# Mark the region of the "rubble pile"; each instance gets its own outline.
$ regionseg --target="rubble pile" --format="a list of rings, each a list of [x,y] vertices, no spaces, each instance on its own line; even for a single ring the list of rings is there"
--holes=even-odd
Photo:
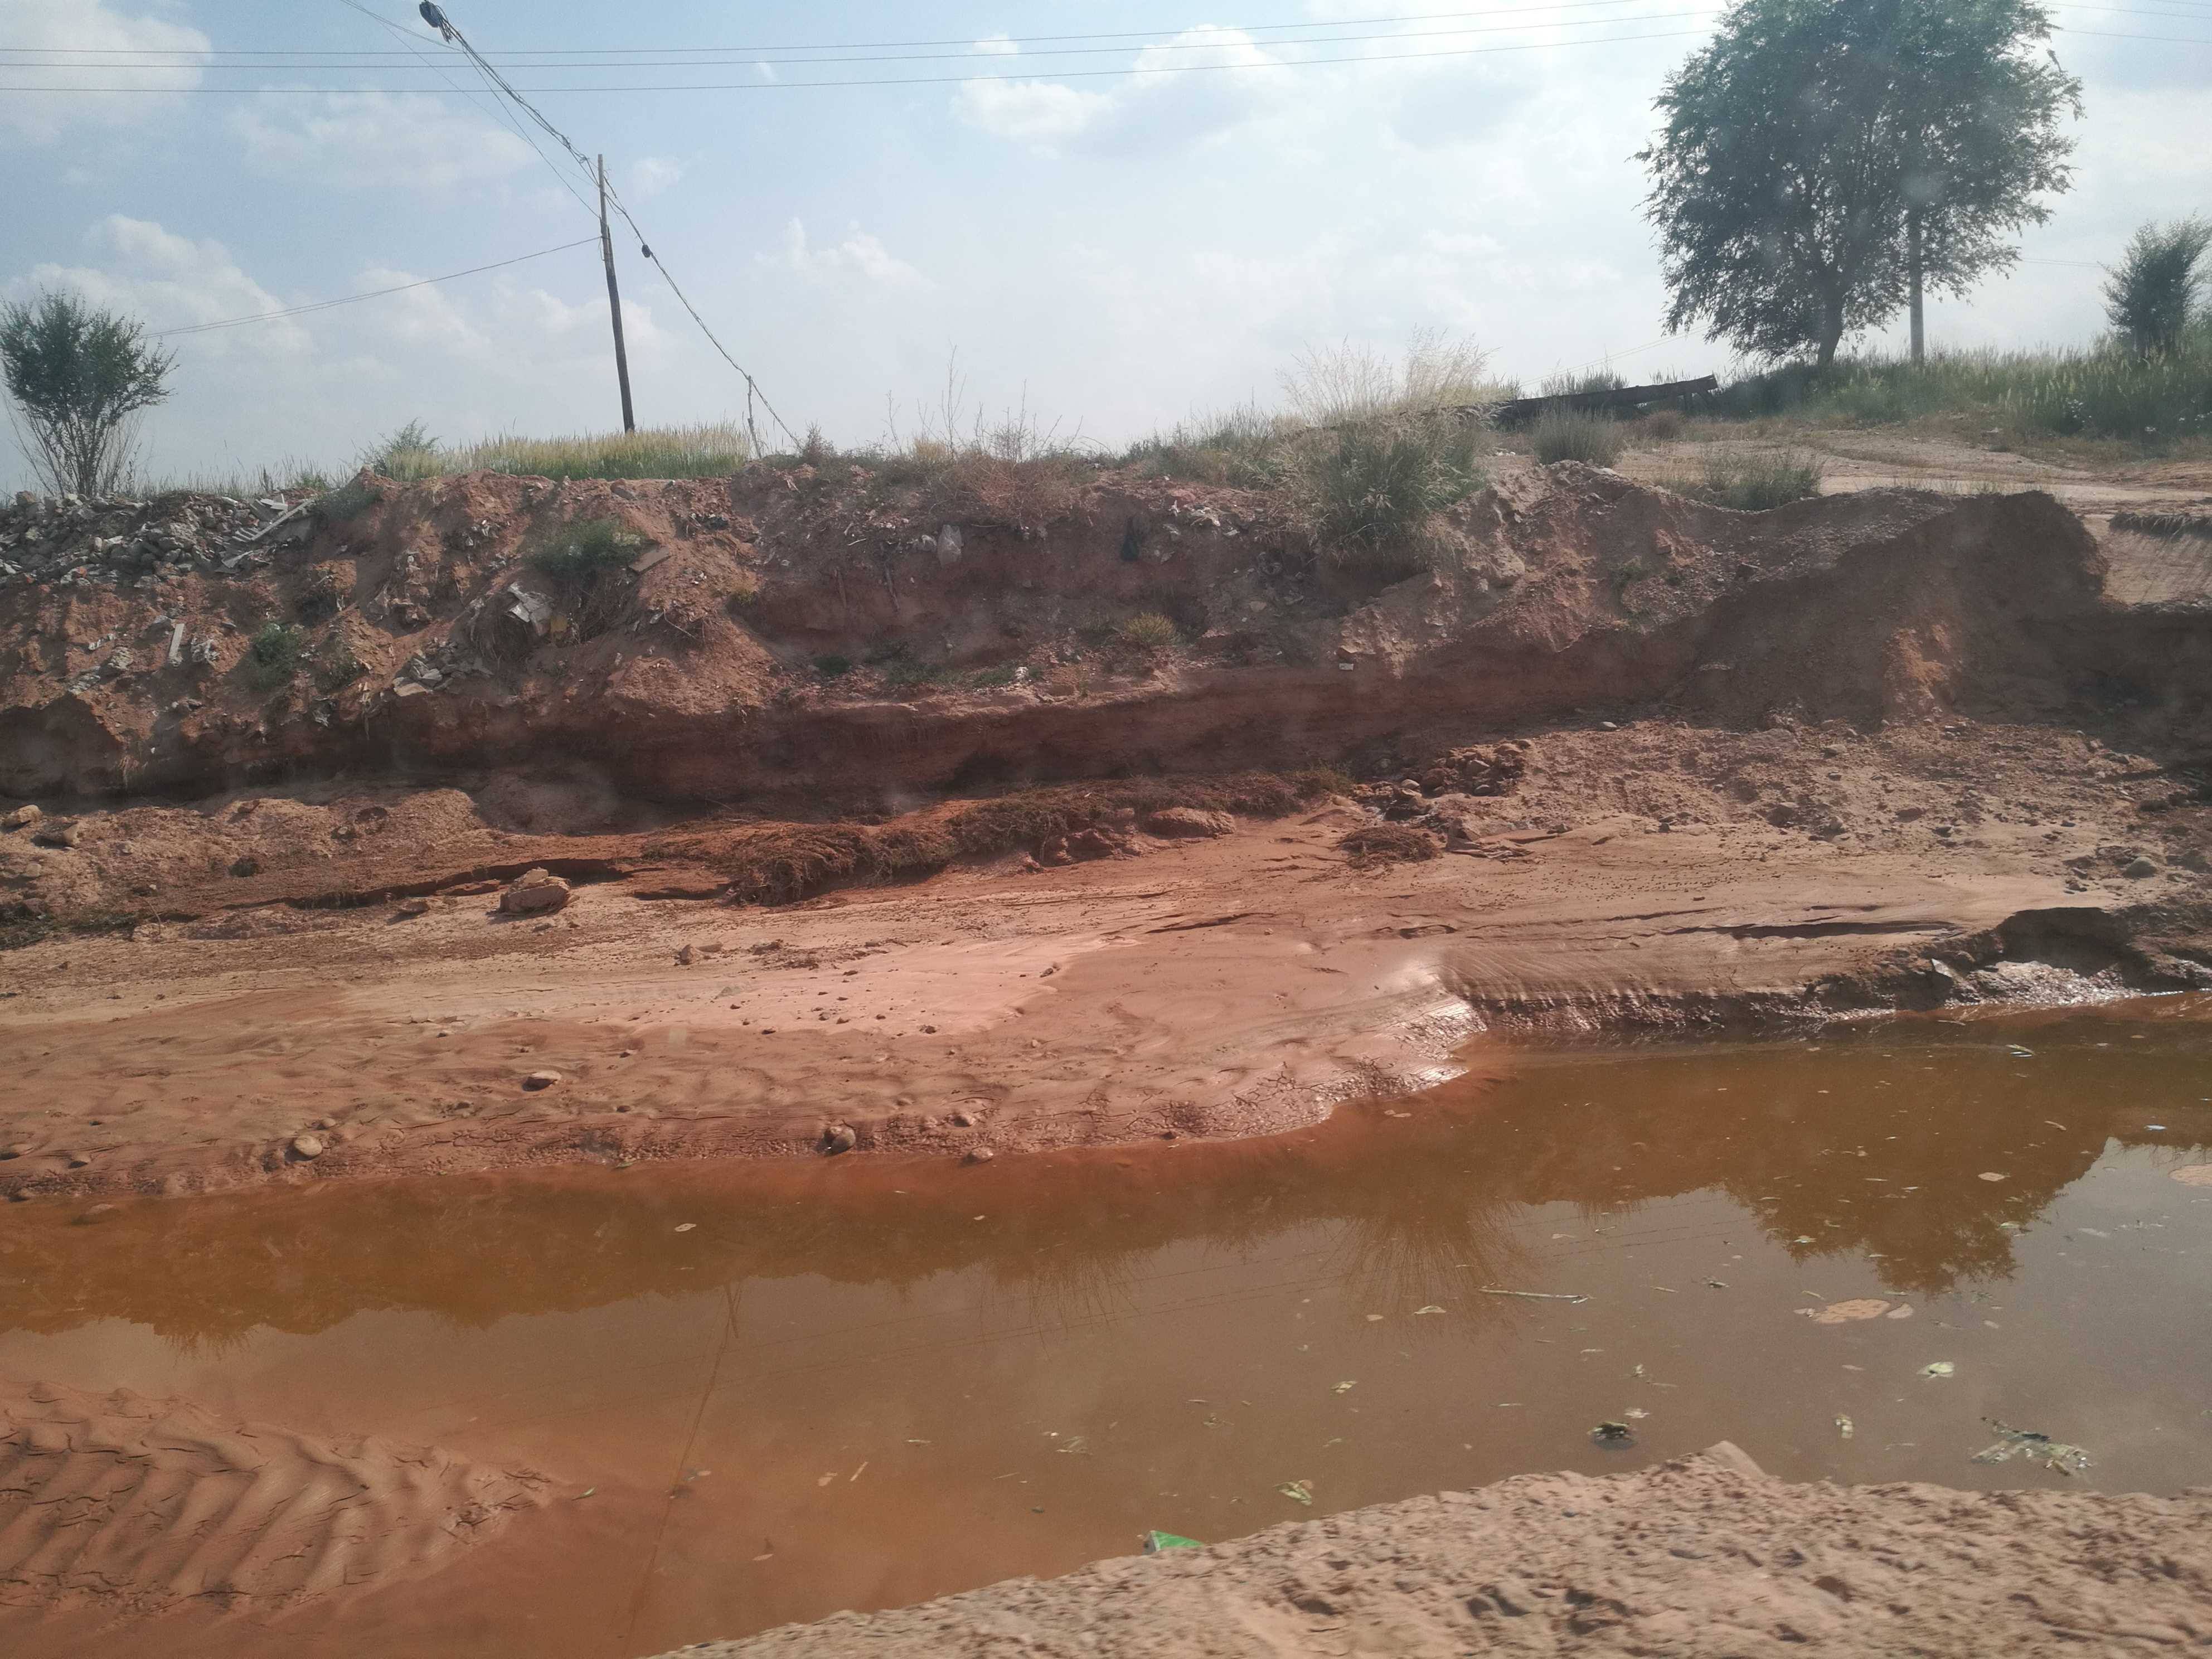
[[[274,495],[251,502],[222,495],[171,493],[147,501],[116,497],[39,496],[25,490],[0,509],[0,582],[52,582],[62,585],[150,586],[157,576],[191,570],[204,575],[239,573],[264,562],[268,549],[307,540],[312,534],[311,499],[295,502]]]

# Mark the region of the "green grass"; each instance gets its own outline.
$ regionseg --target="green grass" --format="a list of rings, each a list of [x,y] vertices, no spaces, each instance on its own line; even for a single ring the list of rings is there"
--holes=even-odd
[[[2115,343],[2066,350],[1938,352],[1918,367],[1901,359],[1844,359],[1824,372],[1813,365],[1792,364],[1742,380],[1699,400],[1698,412],[1728,419],[1794,418],[1814,422],[1875,426],[1954,415],[2014,437],[2088,437],[2117,440],[2146,450],[2163,450],[2191,438],[2212,437],[2212,318],[2194,323],[2173,352],[2144,356]]]
[[[580,583],[592,580],[604,572],[629,565],[648,544],[645,537],[611,519],[573,520],[526,555],[526,562],[535,570],[562,582]]]
[[[1622,441],[1619,424],[1607,416],[1565,408],[1547,409],[1539,418],[1530,437],[1535,459],[1547,465],[1568,459],[1609,468],[1619,459]]]
[[[1362,422],[1334,434],[1308,457],[1301,479],[1317,537],[1339,562],[1371,564],[1402,562],[1429,517],[1480,487],[1485,479],[1473,460],[1473,433],[1450,416],[1437,415],[1425,418]]]
[[[422,434],[416,422],[380,442],[363,462],[381,475],[408,483],[446,477],[477,470],[556,479],[680,478],[726,476],[741,468],[753,455],[744,432],[727,422],[641,429],[629,434],[576,434],[542,438],[507,435],[449,447]]]
[[[1115,628],[1115,634],[1123,641],[1146,650],[1154,651],[1170,649],[1181,643],[1181,634],[1174,621],[1161,613],[1148,611],[1134,615],[1121,621]]]
[[[1819,495],[1824,468],[1818,457],[1804,453],[1743,453],[1723,451],[1707,457],[1701,479],[1674,485],[1680,494],[1717,506],[1747,511],[1762,511]]]
[[[272,620],[255,633],[239,666],[247,685],[258,691],[270,691],[290,683],[304,656],[304,635],[299,627]]]

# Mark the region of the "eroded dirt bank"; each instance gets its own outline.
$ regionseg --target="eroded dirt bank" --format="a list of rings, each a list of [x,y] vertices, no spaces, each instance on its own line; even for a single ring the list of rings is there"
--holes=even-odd
[[[1695,1027],[2196,988],[2209,981],[2205,612],[2113,600],[2100,544],[2051,499],[1876,492],[1735,514],[1574,465],[1510,477],[1452,509],[1421,571],[1332,564],[1267,498],[1122,477],[1054,495],[886,493],[881,480],[750,471],[731,484],[566,486],[482,474],[404,490],[366,483],[350,516],[307,512],[224,554],[208,524],[96,548],[69,514],[9,533],[64,550],[0,592],[0,770],[15,787],[214,789],[188,805],[46,798],[0,831],[9,951],[0,957],[0,1190],[23,1198],[568,1162],[896,1148],[957,1155],[1292,1127],[1352,1096],[1403,1091],[1469,1062],[1468,1039],[1498,1028]],[[564,586],[534,555],[595,514],[623,527],[637,566]],[[255,618],[295,617],[301,659],[275,688],[246,644]],[[501,907],[502,886],[535,867],[574,884],[543,910]]]
[[[1776,1481],[1724,1442],[1704,1454],[1620,1477],[1540,1474],[1268,1529],[1229,1544],[1103,1562],[1056,1580],[1020,1579],[900,1610],[787,1626],[744,1641],[688,1646],[662,1659],[732,1659],[763,1653],[819,1657],[880,1653],[1262,1656],[1324,1653],[1709,1656],[1799,1653],[1948,1656],[2150,1653],[2197,1649],[2212,1638],[2212,1492],[2198,1488],[2175,1498],[2084,1492],[1966,1493],[1921,1484],[1858,1487]]]

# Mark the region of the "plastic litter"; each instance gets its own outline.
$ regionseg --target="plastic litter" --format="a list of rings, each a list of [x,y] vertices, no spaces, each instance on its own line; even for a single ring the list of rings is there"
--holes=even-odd
[[[1853,1437],[1856,1425],[1848,1415],[1838,1414],[1833,1420],[1842,1439],[1848,1440]]]
[[[1280,1484],[1274,1489],[1277,1492],[1306,1506],[1311,1506],[1313,1501],[1310,1480],[1296,1480]]]
[[[1634,1434],[1626,1423],[1607,1421],[1595,1425],[1589,1431],[1589,1437],[1593,1443],[1603,1448],[1615,1449],[1630,1448],[1635,1444]]]
[[[1340,1395],[1347,1393],[1356,1386],[1356,1380],[1346,1380],[1334,1384],[1331,1392]]]
[[[1955,1366],[1952,1361],[1937,1361],[1923,1367],[1919,1374],[1923,1378],[1930,1379],[1948,1378],[1954,1375]]]
[[[2066,1443],[2059,1443],[2039,1432],[2017,1429],[1992,1418],[1984,1417],[1982,1421],[2000,1437],[1995,1443],[1973,1455],[1971,1461],[1980,1463],[1997,1464],[2018,1456],[2069,1477],[2088,1468],[2091,1461],[2083,1448]]]
[[[1160,1553],[1169,1550],[1205,1547],[1200,1542],[1181,1535],[1153,1528],[1143,1534],[1142,1546],[1143,1553],[1148,1555]]]

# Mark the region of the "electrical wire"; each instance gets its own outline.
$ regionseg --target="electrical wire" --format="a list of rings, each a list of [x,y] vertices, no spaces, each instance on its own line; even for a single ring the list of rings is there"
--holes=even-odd
[[[753,410],[756,400],[795,449],[801,441],[762,392],[754,376],[736,360],[684,292],[663,261],[653,251],[646,236],[618,193],[605,181],[603,167],[596,172],[577,146],[492,67],[448,17],[446,21],[446,34],[492,84],[501,90],[588,173],[595,176],[604,201],[611,202],[639,240],[641,256],[651,263],[714,349],[745,384],[747,430],[757,455],[763,449]],[[601,210],[602,233],[605,227]]]
[[[595,235],[529,253],[430,278],[282,309],[155,331],[157,338],[178,337],[299,316],[447,282],[597,243]]]

